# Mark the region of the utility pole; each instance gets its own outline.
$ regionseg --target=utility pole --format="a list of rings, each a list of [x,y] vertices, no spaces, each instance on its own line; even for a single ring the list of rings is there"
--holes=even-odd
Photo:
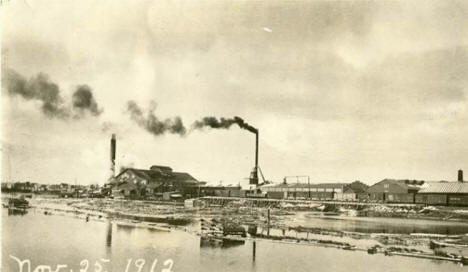
[[[267,213],[267,235],[269,238],[270,234],[270,208],[268,208]]]

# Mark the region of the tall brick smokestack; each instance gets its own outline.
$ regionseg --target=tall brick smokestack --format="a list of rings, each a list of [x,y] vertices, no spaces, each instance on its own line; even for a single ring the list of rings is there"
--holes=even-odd
[[[463,182],[463,171],[462,170],[458,170],[458,182]]]
[[[116,135],[114,134],[112,134],[112,136],[110,144],[110,151],[111,173],[111,177],[109,178],[113,179],[115,176],[115,166],[116,148]]]

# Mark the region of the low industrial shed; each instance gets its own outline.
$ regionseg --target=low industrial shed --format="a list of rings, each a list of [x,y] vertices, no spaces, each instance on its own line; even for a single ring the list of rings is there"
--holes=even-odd
[[[355,193],[351,192],[347,192],[343,193],[336,193],[333,197],[334,200],[343,201],[356,201],[357,199],[357,195]]]
[[[454,206],[468,206],[468,196],[466,195],[449,195],[448,198],[448,204]]]
[[[355,181],[355,182],[349,184],[345,186],[343,193],[335,193],[333,198],[335,199],[333,200],[344,201],[364,201],[368,199],[369,198],[368,191],[369,186],[359,181]]]
[[[447,205],[448,203],[447,195],[445,194],[428,194],[424,193],[426,194],[417,194],[415,197],[415,203],[420,204],[440,205]]]
[[[314,200],[332,200],[333,198],[334,193],[332,192],[311,192],[311,199]]]
[[[441,182],[427,182],[425,186],[421,189],[419,193],[416,197],[416,203],[421,203],[425,204],[438,205],[468,206],[468,183],[462,181],[454,182],[449,182],[443,181]]]
[[[347,191],[344,192],[346,193],[335,193],[333,197],[334,200],[343,201],[368,201],[369,199],[369,194],[366,192],[358,193]]]
[[[287,192],[283,192],[269,191],[271,192],[267,192],[267,198],[272,199],[285,199],[287,194]]]
[[[377,193],[373,192],[375,193],[369,193],[369,200],[372,202],[376,202],[395,203],[414,203],[415,194],[413,193]]]
[[[415,194],[411,193],[404,194],[389,194],[391,193],[387,194],[386,193],[385,198],[387,203],[414,203]]]
[[[375,184],[368,189],[370,201],[377,202],[404,203],[414,203],[414,194],[418,192],[425,181],[410,180],[385,179]]]
[[[349,184],[343,183],[320,183],[316,184],[302,183],[284,183],[275,185],[273,184],[266,185],[261,187],[262,192],[266,193],[267,197],[270,198],[281,199],[279,198],[290,199],[301,199],[324,200],[332,200],[335,193],[342,193],[344,188]]]
[[[201,186],[199,189],[199,195],[202,196],[208,196],[227,197],[241,197],[241,187],[239,186]]]
[[[290,199],[303,199],[322,200],[332,200],[333,198],[334,193],[332,192],[306,192],[298,191],[296,192],[287,192],[287,198]]]

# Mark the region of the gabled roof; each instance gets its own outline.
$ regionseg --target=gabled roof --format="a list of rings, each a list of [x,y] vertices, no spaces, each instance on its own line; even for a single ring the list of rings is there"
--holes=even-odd
[[[370,187],[383,183],[392,184],[393,184],[397,185],[405,189],[410,190],[419,190],[424,183],[424,181],[422,180],[418,180],[400,179],[385,179],[377,183]]]
[[[125,173],[129,171],[131,172],[142,179],[151,180],[159,178],[164,178],[164,176],[161,172],[157,171],[153,171],[144,169],[128,168],[126,168],[115,177],[117,179],[122,175]]]
[[[178,180],[191,181],[197,181],[194,177],[189,174],[185,172],[173,172],[172,174],[174,178]]]
[[[359,181],[354,181],[356,182],[351,183],[345,187],[345,192],[360,193],[367,193],[367,191],[369,187],[370,186]]]
[[[149,168],[151,169],[160,168],[160,169],[171,170],[172,172],[172,168],[168,166],[158,165],[153,165]]]
[[[159,182],[159,183],[167,181],[189,183],[197,184],[199,183],[194,177],[187,173],[183,172],[172,172],[170,173],[157,170],[151,170],[131,168],[127,168],[120,173],[115,177],[116,180],[127,171],[131,171],[135,175],[150,182]]]
[[[155,171],[165,172],[170,173],[172,172],[172,168],[167,166],[156,165],[152,165],[150,168],[150,170]]]
[[[418,192],[420,193],[468,193],[468,183],[462,182],[429,182],[426,187],[425,187]]]

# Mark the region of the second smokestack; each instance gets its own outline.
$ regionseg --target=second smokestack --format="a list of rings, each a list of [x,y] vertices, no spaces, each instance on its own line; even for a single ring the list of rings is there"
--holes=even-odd
[[[249,180],[249,184],[254,185],[258,185],[258,165],[259,147],[259,133],[258,129],[255,129],[254,133],[255,133],[256,140],[255,141],[255,163],[254,168],[251,173]]]
[[[115,176],[115,166],[116,148],[116,135],[114,134],[112,134],[112,136],[110,144],[110,149],[111,171],[111,178],[112,180]]]

